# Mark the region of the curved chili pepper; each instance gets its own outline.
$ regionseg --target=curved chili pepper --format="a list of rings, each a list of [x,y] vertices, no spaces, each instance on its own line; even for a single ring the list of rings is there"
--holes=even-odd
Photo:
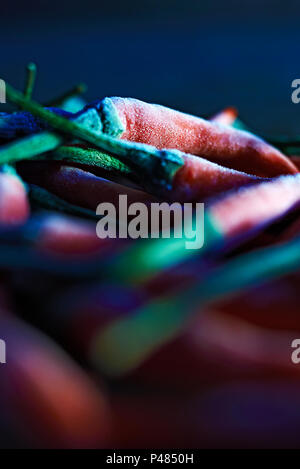
[[[155,197],[142,191],[130,188],[94,175],[77,167],[67,166],[59,163],[46,161],[44,162],[27,162],[19,165],[20,173],[27,182],[45,187],[46,189],[73,204],[88,208],[94,211],[101,202],[111,202],[117,209],[119,202],[119,195],[126,194],[128,198],[128,204],[135,202],[140,202],[149,203],[157,200]]]
[[[211,162],[203,158],[192,155],[181,154],[185,164],[177,170],[173,179],[172,188],[167,194],[166,192],[167,197],[174,201],[184,202],[193,201],[201,201],[210,196],[218,194],[231,189],[261,181],[262,179],[255,176],[221,166],[221,165]]]
[[[211,161],[227,167],[264,177],[273,177],[282,174],[293,174],[298,172],[297,168],[281,153],[266,142],[250,133],[211,122],[158,105],[150,104],[131,98],[113,98],[106,98],[95,106],[105,115],[105,122],[115,121],[116,112],[124,129],[119,138],[152,145],[160,149],[164,148],[177,149],[183,152],[201,156]]]
[[[109,181],[76,167],[53,162],[25,162],[18,165],[20,173],[28,183],[40,185],[71,203],[94,210],[100,202],[113,202],[118,208],[118,195],[127,194],[129,203],[138,201],[148,203],[158,201],[153,195]],[[163,195],[170,200],[178,202],[184,202],[201,201],[206,198],[229,190],[258,182],[262,179],[241,172],[228,169],[198,157],[182,154],[184,158],[184,165],[175,174],[172,185],[172,189],[163,191]]]
[[[162,190],[162,194],[168,199],[181,202],[192,201],[198,201],[215,194],[261,180],[255,176],[226,168],[211,162],[203,158],[181,153],[178,153],[184,163],[182,167],[178,169],[173,178],[171,189]],[[97,156],[98,151],[81,148],[80,146],[77,159],[70,155],[71,147],[65,147],[66,149],[70,148],[69,153],[64,151],[62,153],[58,149],[53,155],[54,159],[66,158],[66,162],[71,165],[79,160],[80,152],[84,153],[88,156],[82,158],[82,163],[86,163],[86,168],[90,167],[94,173],[96,169],[97,159],[104,170],[106,170],[105,158],[102,163]],[[149,181],[145,181],[141,178],[140,183],[148,186]],[[156,193],[156,190],[149,185],[149,191]],[[120,176],[123,172],[123,167],[120,162]],[[131,171],[128,176],[138,178]],[[110,170],[113,174],[114,168],[112,164]],[[124,171],[125,176],[129,173]],[[92,161],[95,157],[95,162]],[[118,165],[115,170],[118,170]]]
[[[272,181],[268,181],[251,187],[240,190],[237,194],[230,194],[212,204],[209,210],[222,232],[227,236],[234,236],[244,232],[260,225],[270,223],[271,220],[279,216],[283,216],[286,212],[294,208],[296,204],[300,204],[300,174],[293,176],[283,176]]]
[[[261,180],[251,175],[228,169],[202,158],[180,153],[184,164],[175,174],[172,184],[172,189],[165,192],[165,196],[170,199],[182,202],[189,201],[196,201],[224,191]],[[120,176],[123,172],[125,176],[137,179],[137,175],[129,171],[127,166],[120,164],[115,164],[113,158],[103,154],[100,159],[97,151],[83,146],[77,147],[70,147],[66,146],[60,148],[53,153],[53,159],[58,160],[63,159],[69,164],[81,162],[86,164],[86,169],[89,165],[94,173],[98,164],[105,172],[107,169],[112,173],[118,171]],[[149,183],[141,178],[140,184]],[[106,164],[106,158],[110,165]]]

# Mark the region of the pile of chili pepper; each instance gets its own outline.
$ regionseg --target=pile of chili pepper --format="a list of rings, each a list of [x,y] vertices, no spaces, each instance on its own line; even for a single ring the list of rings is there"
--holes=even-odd
[[[293,341],[300,333],[298,289],[300,282],[300,138],[257,136],[241,121],[235,108],[227,108],[207,119],[129,98],[107,97],[87,105],[83,98],[84,86],[80,85],[49,103],[41,105],[32,99],[36,68],[30,63],[23,93],[6,84],[7,100],[17,108],[11,113],[0,113],[0,339],[6,343],[6,364],[0,364],[0,447],[75,448],[299,447],[300,416],[299,412],[300,367],[291,360]],[[186,250],[184,238],[130,239],[99,239],[96,233],[96,208],[100,202],[116,202],[125,193],[129,202],[204,202],[204,246],[198,250]]]

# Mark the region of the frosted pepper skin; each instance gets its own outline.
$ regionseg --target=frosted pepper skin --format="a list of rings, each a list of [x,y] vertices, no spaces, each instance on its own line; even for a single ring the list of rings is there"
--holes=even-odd
[[[153,145],[159,149],[167,148],[177,149],[183,152],[201,156],[211,161],[221,165],[261,177],[273,177],[283,174],[293,174],[299,172],[294,164],[276,149],[261,139],[248,132],[222,125],[217,122],[212,122],[158,105],[150,104],[131,98],[111,97],[93,105],[100,110],[106,123],[110,120],[116,122],[116,112],[119,118],[118,129],[123,128],[123,132],[119,131],[119,138],[126,140]]]
[[[173,201],[186,202],[202,201],[207,198],[221,193],[228,190],[262,181],[262,179],[239,171],[232,170],[211,162],[203,158],[192,155],[188,155],[182,154],[184,160],[184,164],[176,173],[173,180],[172,190],[166,196]]]
[[[222,125],[222,122],[228,124],[234,116],[230,109],[214,120],[210,121],[173,110],[163,106],[145,103],[136,99],[112,97],[101,100],[86,106],[83,110],[76,114],[69,113],[55,108],[47,108],[57,114],[70,119],[75,119],[83,115],[90,109],[96,109],[101,119],[101,132],[124,140],[151,145],[159,149],[176,149],[188,154],[198,155],[208,160],[229,168],[261,177],[274,177],[284,174],[295,174],[299,171],[293,162],[276,149],[261,139],[246,131],[233,128],[228,125]],[[6,141],[18,137],[37,133],[50,127],[42,121],[28,112],[24,111],[11,114],[0,114],[0,140]]]
[[[265,182],[251,187],[242,189],[237,193],[229,194],[212,205],[209,210],[219,227],[226,236],[235,236],[262,225],[266,225],[289,212],[300,204],[300,174],[293,176],[283,176],[274,180]]]

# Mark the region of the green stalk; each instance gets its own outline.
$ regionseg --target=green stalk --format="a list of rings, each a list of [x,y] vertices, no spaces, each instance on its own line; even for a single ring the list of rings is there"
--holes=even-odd
[[[82,83],[79,83],[69,90],[53,100],[50,101],[44,106],[49,107],[57,107],[59,108],[64,105],[65,102],[71,99],[79,96],[87,92],[87,88],[86,84]]]
[[[4,146],[0,146],[0,165],[8,163],[15,163],[15,162],[31,158],[42,153],[52,150],[60,145],[64,142],[63,136],[52,132],[40,132],[42,133],[35,134],[13,142]]]
[[[24,91],[24,95],[25,99],[31,99],[34,86],[36,78],[36,65],[32,62],[27,65],[26,70],[26,78]]]
[[[10,163],[14,163],[21,160],[30,159],[47,152],[53,150],[63,144],[67,139],[64,135],[48,131],[45,131],[33,134],[0,147],[0,164]],[[84,127],[91,127],[97,129],[98,132],[101,128],[101,121],[96,111],[90,108],[89,110],[75,119]]]
[[[56,160],[77,163],[100,167],[104,170],[118,172],[116,173],[127,175],[132,174],[131,168],[126,165],[115,158],[97,150],[93,148],[84,148],[76,146],[61,146],[52,153],[51,158]]]

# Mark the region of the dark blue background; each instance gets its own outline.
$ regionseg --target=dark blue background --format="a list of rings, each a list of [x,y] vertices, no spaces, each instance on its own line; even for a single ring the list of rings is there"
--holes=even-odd
[[[79,81],[84,81],[89,85],[88,100],[111,95],[130,96],[167,105],[196,114],[204,115],[228,105],[238,106],[243,118],[253,127],[262,131],[298,133],[300,128],[300,106],[291,103],[291,81],[295,78],[300,78],[300,32],[297,2],[262,1],[193,1],[189,0],[141,1],[122,2],[117,0],[106,1],[84,0],[76,3],[66,0],[51,2],[27,0],[20,2],[10,2],[0,6],[1,69],[0,76],[19,87],[23,86],[25,63],[30,60],[36,61],[39,68],[35,97],[43,101],[55,96]]]

